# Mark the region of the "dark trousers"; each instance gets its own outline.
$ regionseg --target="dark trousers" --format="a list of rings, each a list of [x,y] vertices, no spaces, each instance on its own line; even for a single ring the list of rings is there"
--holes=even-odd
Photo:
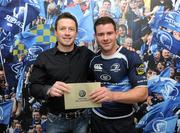
[[[127,117],[129,118],[117,119],[105,119],[100,117],[93,113],[92,112],[91,127],[91,133],[137,133],[136,128],[135,130],[134,118],[133,116]]]

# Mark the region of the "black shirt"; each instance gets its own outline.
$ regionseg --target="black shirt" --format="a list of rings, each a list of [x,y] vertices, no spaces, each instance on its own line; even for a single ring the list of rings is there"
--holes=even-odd
[[[30,77],[30,94],[36,98],[45,99],[48,89],[57,81],[61,81],[67,83],[71,83],[86,82],[89,80],[93,80],[93,76],[90,75],[89,70],[89,64],[94,54],[94,53],[85,47],[83,46],[81,47],[75,46],[73,51],[66,53],[59,51],[56,47],[43,52],[39,55],[33,67],[33,70]],[[61,97],[51,97],[47,99],[47,103],[49,110],[49,112],[54,113],[67,112],[71,111],[65,111],[64,106],[64,98],[63,96]]]

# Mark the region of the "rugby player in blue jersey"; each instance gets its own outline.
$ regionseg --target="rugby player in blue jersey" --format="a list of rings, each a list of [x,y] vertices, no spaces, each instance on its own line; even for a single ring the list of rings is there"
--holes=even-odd
[[[109,17],[100,17],[95,23],[94,27],[96,40],[100,48],[100,53],[92,59],[90,64],[90,68],[94,74],[96,81],[101,82],[102,87],[98,88],[90,94],[91,100],[96,103],[102,103],[102,108],[93,108],[92,119],[92,133],[136,133],[135,129],[133,113],[134,113],[133,104],[145,101],[148,95],[147,84],[147,80],[145,74],[144,67],[143,63],[136,52],[130,51],[117,44],[116,37],[117,39],[116,25],[114,21]]]

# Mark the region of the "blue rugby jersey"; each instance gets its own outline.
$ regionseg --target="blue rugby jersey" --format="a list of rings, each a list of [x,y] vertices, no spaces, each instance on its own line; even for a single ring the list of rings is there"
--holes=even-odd
[[[110,89],[112,91],[127,91],[135,87],[140,86],[147,86],[147,80],[145,74],[144,67],[143,63],[137,53],[127,50],[126,48],[120,47],[114,54],[110,56],[106,56],[102,54],[100,55],[95,56],[91,61],[90,66],[91,71],[94,73],[95,78],[97,82],[101,82],[101,85],[106,87]],[[127,104],[116,102],[103,102],[101,108],[94,108],[93,111],[95,113],[99,116],[107,119],[111,119],[124,118],[129,116],[133,114],[134,110],[133,112],[132,104]]]

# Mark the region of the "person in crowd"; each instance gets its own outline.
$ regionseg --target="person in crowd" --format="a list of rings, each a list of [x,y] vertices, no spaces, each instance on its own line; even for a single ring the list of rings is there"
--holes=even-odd
[[[133,41],[133,46],[136,50],[140,50],[142,46],[143,45],[147,43],[148,42],[148,38],[151,33],[152,33],[151,29],[147,23],[146,25],[144,25],[142,26],[140,31],[141,35],[141,37],[137,40]]]
[[[175,63],[173,63],[172,54],[170,53],[171,52],[166,49],[163,49],[162,52],[161,56],[162,55],[161,61],[165,62],[165,67],[171,66],[171,65]]]
[[[158,75],[159,74],[166,68],[165,66],[165,62],[159,61],[161,62],[158,62],[156,67],[158,71]]]
[[[0,103],[5,101],[5,91],[6,87],[5,82],[5,77],[3,67],[1,63],[0,65],[0,94],[1,100],[0,98]],[[0,123],[0,132],[5,133],[7,126],[7,125]]]
[[[55,24],[55,34],[58,40],[55,47],[41,53],[34,64],[32,72],[30,78],[30,92],[33,97],[40,99],[46,99],[47,101],[48,112],[47,129],[47,133],[63,133],[67,132],[80,133],[87,133],[89,121],[88,111],[84,109],[77,109],[65,110],[64,103],[64,93],[70,93],[71,91],[66,83],[76,83],[81,82],[94,81],[94,77],[89,73],[89,65],[90,61],[94,55],[94,53],[85,47],[78,47],[75,43],[75,39],[77,35],[78,29],[78,24],[76,18],[69,13],[61,13],[57,18]]]
[[[103,0],[99,1],[96,1],[96,4],[94,12],[94,17],[95,21],[96,19],[101,17],[104,16],[108,16],[112,18],[117,22],[119,21],[120,16],[120,12],[117,6],[115,5],[117,4],[113,4],[111,0]],[[98,4],[99,3],[101,4]]]
[[[136,133],[133,114],[134,112],[133,108],[133,104],[146,100],[148,95],[147,84],[147,80],[145,75],[144,66],[141,60],[136,52],[130,51],[123,47],[118,45],[116,40],[117,34],[116,29],[116,25],[113,19],[109,17],[101,17],[95,22],[94,26],[95,36],[98,43],[100,47],[100,53],[91,60],[90,69],[94,74],[96,82],[101,82],[101,87],[98,88],[90,94],[90,98],[93,102],[98,103],[102,103],[102,108],[96,108],[92,109],[91,127],[92,133],[126,133]]]
[[[41,115],[39,111],[40,110],[33,110],[32,114],[33,122],[32,120],[32,125],[37,124],[41,124]]]
[[[24,133],[23,128],[22,130],[22,126],[20,122],[17,122],[15,125],[14,133]]]
[[[119,20],[119,24],[127,24],[126,16],[125,16],[128,9],[128,1],[126,0],[121,0],[119,3],[119,8],[121,15]]]
[[[132,47],[133,43],[133,41],[131,37],[127,37],[125,38],[124,47]]]
[[[141,35],[141,29],[142,29],[141,27],[146,24],[147,24],[148,20],[147,22],[146,18],[144,18],[144,14],[139,7],[138,2],[139,4],[138,0],[130,0],[129,5],[129,7],[126,13],[126,17],[128,28],[128,35],[132,37],[133,41],[140,39]]]
[[[53,22],[53,20],[57,15],[59,11],[58,12],[58,7],[56,3],[54,2],[56,1],[51,0],[53,1],[49,2],[49,4],[47,6],[47,16],[46,23],[48,24],[52,24]]]
[[[125,39],[127,36],[127,29],[126,25],[122,24],[120,26],[119,24],[118,31],[118,39],[117,37],[118,44],[123,45],[125,41]]]
[[[36,133],[43,133],[42,127],[41,124],[35,124],[35,129]]]
[[[2,64],[0,64],[0,95],[3,96],[4,96],[5,89],[6,89],[5,79],[5,75],[4,70]]]

